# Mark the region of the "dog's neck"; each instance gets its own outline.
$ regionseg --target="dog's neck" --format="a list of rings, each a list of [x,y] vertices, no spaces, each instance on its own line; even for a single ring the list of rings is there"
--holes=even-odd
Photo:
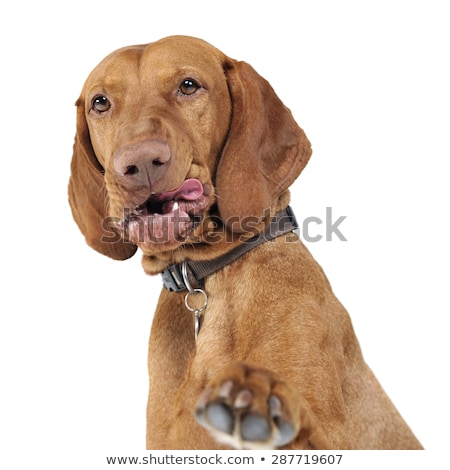
[[[212,274],[218,271],[255,248],[261,244],[297,229],[298,225],[294,213],[289,205],[285,210],[278,212],[271,221],[265,231],[242,243],[230,251],[219,257],[210,260],[202,261],[191,261],[187,260],[179,264],[173,264],[166,268],[162,274],[163,285],[168,290],[173,292],[190,291],[201,288],[206,278]]]

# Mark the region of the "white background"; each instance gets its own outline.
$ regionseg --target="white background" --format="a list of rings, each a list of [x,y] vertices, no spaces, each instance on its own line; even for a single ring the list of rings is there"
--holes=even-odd
[[[366,359],[396,405],[427,449],[436,453],[449,445],[448,371],[449,257],[448,184],[450,84],[448,15],[445,1],[234,1],[88,1],[71,2],[3,2],[1,9],[1,234],[2,258],[0,346],[1,350],[0,447],[8,469],[23,468],[40,462],[48,469],[73,468],[101,468],[107,455],[138,455],[145,450],[145,412],[148,384],[146,368],[147,343],[152,314],[162,282],[143,274],[139,255],[124,263],[110,260],[88,248],[73,221],[67,201],[67,185],[75,126],[75,103],[87,74],[108,52],[126,45],[150,42],[174,33],[202,37],[232,57],[252,64],[272,85],[313,143],[314,155],[292,190],[292,205],[300,221],[309,216],[325,218],[325,207],[332,207],[335,217],[348,216],[339,227],[348,240],[307,244],[325,270],[339,299],[350,313]],[[323,227],[310,227],[320,234]]]

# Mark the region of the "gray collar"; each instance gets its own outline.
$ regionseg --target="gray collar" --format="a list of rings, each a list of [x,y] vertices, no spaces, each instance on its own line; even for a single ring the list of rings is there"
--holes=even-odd
[[[285,210],[278,212],[273,218],[265,231],[246,241],[227,253],[215,259],[204,261],[192,261],[188,260],[180,264],[174,264],[170,266],[161,274],[164,286],[168,291],[177,292],[201,288],[206,277],[220,270],[224,267],[263,243],[282,235],[296,230],[298,226],[295,216],[289,205]]]

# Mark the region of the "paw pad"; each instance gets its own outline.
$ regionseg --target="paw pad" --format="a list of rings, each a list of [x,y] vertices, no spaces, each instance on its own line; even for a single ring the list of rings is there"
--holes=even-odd
[[[283,418],[283,405],[281,399],[271,394],[266,401],[266,407],[258,410],[254,403],[254,393],[246,388],[236,391],[232,382],[226,381],[218,389],[216,396],[210,388],[206,390],[198,404],[196,415],[197,421],[204,427],[220,442],[236,448],[247,449],[268,449],[277,447],[287,444],[295,437],[296,431],[294,426]]]

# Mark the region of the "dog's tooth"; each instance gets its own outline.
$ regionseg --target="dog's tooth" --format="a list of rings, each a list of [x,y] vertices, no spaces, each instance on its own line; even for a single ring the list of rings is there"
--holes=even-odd
[[[113,224],[115,227],[121,230],[125,229],[124,228],[125,223],[123,219],[122,219],[118,221],[114,221]]]
[[[172,210],[173,212],[179,209],[179,205],[177,201],[175,201],[173,205]]]

